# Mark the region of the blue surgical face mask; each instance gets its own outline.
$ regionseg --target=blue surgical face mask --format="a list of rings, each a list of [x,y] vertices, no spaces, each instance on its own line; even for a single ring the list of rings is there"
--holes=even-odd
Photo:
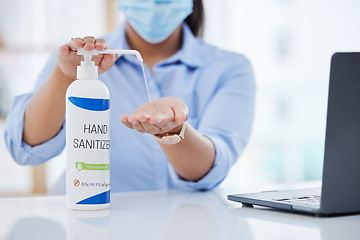
[[[130,24],[139,35],[146,41],[153,44],[160,43],[169,37],[180,23],[181,23],[192,13],[193,7],[193,0],[119,0],[119,10],[123,12]]]

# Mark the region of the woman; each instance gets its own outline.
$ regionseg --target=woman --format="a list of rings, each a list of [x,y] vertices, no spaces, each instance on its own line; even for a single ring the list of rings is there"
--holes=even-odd
[[[8,118],[5,135],[8,148],[17,163],[32,165],[43,163],[61,152],[65,145],[65,93],[67,88],[76,78],[76,68],[81,58],[75,54],[78,48],[103,50],[109,47],[116,49],[136,49],[141,53],[145,63],[151,97],[155,99],[152,104],[148,102],[140,66],[135,57],[125,55],[118,58],[111,55],[101,55],[94,59],[99,68],[99,79],[107,85],[111,98],[111,191],[161,190],[166,189],[183,189],[204,190],[213,188],[222,182],[248,141],[253,119],[255,89],[253,75],[250,63],[244,56],[219,50],[195,37],[202,31],[203,19],[203,6],[201,0],[174,0],[170,1],[152,0],[120,0],[119,9],[125,14],[127,21],[115,31],[103,39],[88,37],[72,39],[69,44],[59,48],[56,56],[52,57],[43,71],[33,93],[18,96],[15,100]],[[167,144],[167,135],[173,136],[177,139],[175,144]]]

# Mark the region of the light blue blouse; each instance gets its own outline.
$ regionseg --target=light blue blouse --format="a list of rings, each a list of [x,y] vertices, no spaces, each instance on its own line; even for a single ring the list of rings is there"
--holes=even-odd
[[[200,180],[195,182],[182,180],[176,173],[169,163],[157,142],[148,134],[139,133],[124,126],[120,120],[122,114],[131,114],[138,107],[148,101],[146,90],[140,64],[134,56],[128,55],[120,56],[112,68],[98,77],[106,84],[110,92],[111,100],[111,131],[110,135],[111,147],[111,191],[130,191],[175,189],[192,190],[205,190],[212,189],[223,181],[229,170],[244,149],[249,139],[253,121],[255,98],[255,85],[253,73],[250,62],[242,55],[224,51],[205,43],[194,36],[187,25],[183,23],[183,40],[181,49],[169,58],[160,62],[154,67],[152,73],[146,68],[150,94],[153,100],[168,96],[176,97],[183,101],[189,108],[189,116],[188,123],[211,140],[216,148],[216,159],[210,172]],[[8,117],[5,132],[5,141],[12,156],[17,163],[23,165],[34,165],[42,163],[61,153],[65,145],[65,134],[66,122],[55,137],[40,145],[32,147],[22,141],[22,136],[24,124],[24,114],[27,103],[34,93],[28,93],[15,98]],[[125,35],[125,24],[104,38],[112,49],[129,49]],[[56,53],[49,61],[40,75],[35,88],[33,92],[47,79],[56,62]]]

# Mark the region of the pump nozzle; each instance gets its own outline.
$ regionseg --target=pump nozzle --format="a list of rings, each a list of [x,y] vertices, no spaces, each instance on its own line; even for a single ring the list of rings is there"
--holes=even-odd
[[[83,55],[85,60],[81,61],[81,65],[77,67],[77,79],[82,80],[98,79],[98,68],[92,60],[92,56],[94,55],[98,55],[98,51],[94,49],[95,50],[89,51],[84,50],[86,49],[81,48],[77,50],[77,55]]]
[[[116,54],[120,55],[127,54],[131,54],[136,56],[139,62],[143,62],[143,60],[141,54],[136,50],[120,50],[108,49],[100,51],[99,51],[95,49],[91,51],[87,51],[83,48],[81,48],[77,50],[77,54],[79,55],[83,55],[85,61],[91,61],[91,59],[93,55],[104,54]]]
[[[84,61],[82,62],[90,62],[92,58],[93,55],[99,55],[98,50],[95,49],[91,51],[87,51],[83,48],[79,48],[77,51],[77,55],[83,55],[84,57]]]
[[[81,61],[81,65],[77,67],[77,79],[97,79],[98,77],[98,68],[94,63],[92,60],[92,56],[94,55],[103,54],[120,54],[118,55],[127,54],[131,54],[136,56],[140,63],[144,62],[139,52],[135,50],[116,50],[108,49],[100,51],[94,49],[90,51],[87,51],[83,48],[79,48],[77,51],[77,55],[83,55],[84,57],[84,61]]]
[[[105,49],[107,50],[99,51],[100,54],[117,54],[121,55],[126,54],[131,54],[136,56],[139,62],[143,62],[143,59],[140,53],[136,50],[121,50]]]

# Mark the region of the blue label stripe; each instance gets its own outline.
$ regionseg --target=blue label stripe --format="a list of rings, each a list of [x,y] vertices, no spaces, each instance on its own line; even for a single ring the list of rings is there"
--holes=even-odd
[[[110,99],[100,99],[90,98],[74,97],[70,97],[68,98],[71,103],[80,108],[93,111],[105,111],[109,109],[110,107]]]
[[[98,194],[80,201],[75,204],[105,204],[110,203],[110,190],[107,191],[99,194]]]

